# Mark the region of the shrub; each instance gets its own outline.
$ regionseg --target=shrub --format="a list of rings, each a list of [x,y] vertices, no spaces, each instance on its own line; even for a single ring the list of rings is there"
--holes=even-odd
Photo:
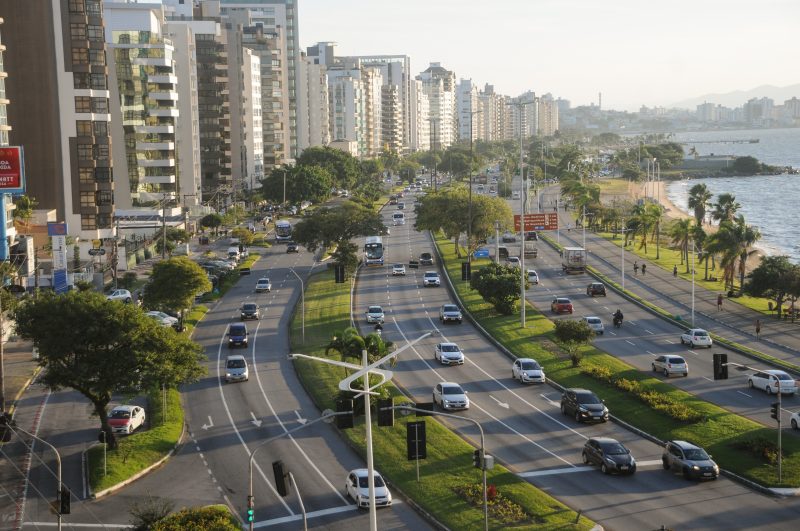
[[[152,525],[151,531],[205,531],[209,530],[220,531],[239,531],[240,527],[230,513],[226,506],[210,506],[208,507],[184,509],[165,518]]]
[[[502,524],[509,525],[524,523],[531,520],[531,516],[522,507],[501,494],[494,485],[487,486],[487,499],[489,512],[490,516]],[[457,486],[452,490],[463,497],[467,502],[476,507],[482,507],[483,503],[483,491],[482,484],[478,483],[468,483]]]
[[[778,449],[775,443],[760,437],[754,438],[732,443],[733,448],[749,452],[757,457],[766,459],[771,464],[776,464],[778,459]]]

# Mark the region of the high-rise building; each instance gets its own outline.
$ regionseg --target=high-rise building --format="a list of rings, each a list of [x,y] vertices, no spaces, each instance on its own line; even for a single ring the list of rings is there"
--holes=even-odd
[[[559,128],[559,118],[558,107],[554,99],[549,92],[539,98],[538,110],[539,120],[538,129],[538,134],[544,136],[552,136]]]
[[[299,153],[309,147],[329,145],[330,141],[328,86],[327,69],[325,65],[317,63],[314,58],[303,55],[297,86],[298,112],[298,147]]]
[[[263,154],[262,109],[261,98],[261,75],[260,56],[248,48],[243,48],[243,60],[242,71],[243,75],[244,123],[244,157],[243,165],[244,171],[242,176],[245,186],[250,190],[260,187],[260,182],[264,177]]]
[[[114,180],[112,170],[108,70],[106,62],[107,50],[105,41],[103,4],[101,0],[44,0],[34,1],[0,0],[0,17],[4,18],[3,39],[13,53],[4,55],[5,67],[14,74],[5,79],[6,98],[13,103],[7,107],[8,121],[15,127],[7,132],[10,144],[24,146],[27,181],[27,194],[37,200],[39,210],[55,211],[55,220],[67,222],[70,235],[78,236],[82,255],[87,255],[94,239],[114,238]]]
[[[433,63],[424,71],[416,77],[422,82],[423,90],[429,101],[429,118],[434,122],[433,131],[433,142],[437,149],[445,149],[454,143],[457,134],[456,125],[456,77],[454,72],[446,70],[438,63]]]
[[[2,39],[0,34],[0,147],[9,146],[9,132],[11,129],[7,119],[7,106],[10,101],[6,98],[5,85],[5,79],[7,75],[4,69],[3,54],[5,48],[2,44]],[[4,233],[7,239],[9,244],[13,244],[16,234],[13,221],[13,213],[14,207],[13,203],[7,195],[0,195],[3,202],[0,207],[5,210],[5,216],[6,224]],[[3,23],[3,19],[0,17],[0,27]]]
[[[458,114],[458,138],[461,140],[471,141],[479,138],[478,132],[480,123],[480,114],[478,93],[478,89],[471,79],[461,79],[458,85],[457,116]]]
[[[409,141],[410,148],[412,152],[429,150],[431,145],[430,138],[430,115],[429,102],[424,90],[422,81],[416,79],[411,81],[410,104],[410,111],[411,123],[409,129],[411,135]]]
[[[394,153],[401,154],[406,152],[404,138],[405,123],[403,119],[404,115],[400,92],[400,88],[396,85],[383,85],[381,88],[382,96],[381,100],[382,116],[382,129],[381,134],[383,147]]]
[[[332,142],[356,142],[356,153],[360,156],[366,155],[369,143],[367,136],[367,114],[366,109],[367,101],[360,69],[341,69],[328,70],[329,111],[330,115],[329,120]]]

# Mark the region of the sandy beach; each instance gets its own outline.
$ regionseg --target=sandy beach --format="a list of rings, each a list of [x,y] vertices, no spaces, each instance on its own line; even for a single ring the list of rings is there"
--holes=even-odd
[[[682,211],[671,202],[668,197],[666,191],[666,183],[662,181],[657,182],[643,183],[639,188],[639,192],[636,198],[649,197],[655,198],[662,206],[665,210],[665,216],[669,219],[684,219],[694,217]]]

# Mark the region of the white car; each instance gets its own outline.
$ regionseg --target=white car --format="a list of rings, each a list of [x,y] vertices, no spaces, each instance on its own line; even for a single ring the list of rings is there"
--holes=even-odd
[[[464,355],[463,353],[456,343],[447,342],[445,343],[440,343],[435,346],[434,358],[442,364],[445,365],[463,365],[464,361]]]
[[[172,326],[178,324],[178,319],[163,312],[157,311],[149,311],[144,314],[158,321],[162,326]]]
[[[682,374],[684,377],[688,376],[688,365],[683,357],[673,355],[662,355],[655,358],[651,364],[653,372],[662,372],[667,377],[673,374]]]
[[[406,274],[406,270],[404,265],[402,264],[394,264],[392,267],[392,276],[405,276]]]
[[[434,387],[432,395],[434,404],[438,404],[442,409],[449,410],[464,410],[469,409],[469,400],[465,392],[459,384],[451,382],[441,382]]]
[[[687,344],[694,348],[698,346],[705,346],[709,348],[712,348],[713,341],[709,333],[702,329],[691,329],[684,332],[680,337],[681,344]]]
[[[225,368],[225,381],[228,383],[236,381],[249,381],[249,372],[246,360],[243,355],[231,355],[226,357]]]
[[[748,377],[748,387],[752,389],[755,388],[763,390],[769,395],[778,392],[779,387],[781,394],[795,395],[796,391],[796,382],[789,374],[781,370],[766,370],[759,371]]]
[[[543,369],[536,360],[529,358],[519,358],[512,364],[512,377],[518,380],[522,383],[545,383],[546,379],[545,374]]]
[[[145,420],[145,412],[143,407],[132,405],[121,405],[112,409],[108,416],[108,421],[114,433],[120,433],[129,434],[144,424]]]
[[[800,429],[800,412],[794,412],[791,416],[790,421],[791,427],[794,429]]]
[[[369,507],[370,502],[368,484],[368,470],[364,468],[350,471],[347,478],[345,490],[348,496],[353,499],[358,507]],[[391,506],[392,502],[392,496],[382,477],[379,472],[373,470],[373,477],[375,492],[375,503],[376,507]]]
[[[507,259],[507,265],[511,267],[514,267],[519,268],[521,264],[520,258],[516,256],[509,256]]]
[[[258,293],[267,292],[271,292],[271,283],[269,278],[260,278],[257,282],[255,288],[255,292]]]
[[[436,271],[425,271],[423,279],[423,287],[434,286],[440,286],[441,283],[439,275]]]
[[[596,334],[600,335],[604,334],[604,326],[600,318],[593,316],[582,317],[582,319]]]
[[[118,301],[125,303],[130,303],[132,300],[132,296],[129,290],[125,289],[116,289],[110,294],[106,297],[107,300]]]
[[[385,315],[383,310],[381,306],[374,305],[376,306],[369,306],[366,312],[366,322],[369,324],[384,324]]]
[[[528,269],[527,272],[527,277],[530,284],[537,285],[539,284],[539,277],[536,271],[532,269]]]

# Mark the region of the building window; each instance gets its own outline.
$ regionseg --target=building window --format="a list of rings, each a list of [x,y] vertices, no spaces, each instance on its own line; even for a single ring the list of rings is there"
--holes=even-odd
[[[101,42],[104,41],[104,34],[103,27],[98,25],[89,25],[86,33],[90,41],[97,41]]]
[[[70,23],[70,34],[72,40],[86,40],[86,25],[83,23]]]
[[[103,121],[94,121],[93,124],[94,136],[99,137],[108,137],[108,123]]]
[[[94,16],[102,16],[102,11],[101,0],[85,0],[86,7],[86,11],[89,15]]]
[[[82,230],[96,230],[96,215],[85,215],[81,217],[81,226]]]
[[[113,204],[113,192],[109,191],[98,191],[96,194],[96,204],[99,206],[108,206]]]
[[[87,120],[80,120],[76,122],[77,136],[81,137],[82,136],[92,136],[92,122]]]
[[[90,89],[90,73],[73,73],[74,87],[76,89]]]
[[[92,185],[95,183],[94,172],[92,168],[81,168],[79,171],[79,180],[80,184],[87,185]]]
[[[84,96],[75,96],[75,109],[76,113],[91,113],[91,102],[92,98]]]
[[[93,49],[89,51],[89,60],[90,64],[95,65],[105,65],[105,50],[97,50]]]
[[[100,145],[95,145],[94,148],[95,160],[100,161],[108,161],[109,157],[109,144],[102,144]]]
[[[69,0],[69,13],[84,13],[85,11],[84,0]]]
[[[110,228],[112,223],[110,214],[98,214],[97,218],[97,228],[101,229]]]
[[[91,88],[97,90],[107,90],[107,79],[105,74],[91,74]]]
[[[108,114],[108,100],[105,98],[91,98],[92,102],[91,104],[93,113],[102,114]]]
[[[72,48],[72,64],[87,64],[89,59],[88,49],[82,48]]]
[[[95,168],[95,172],[94,177],[96,182],[101,183],[107,183],[111,181],[112,172],[111,168],[105,167],[99,167]]]
[[[90,161],[94,160],[93,145],[91,144],[78,144],[77,148],[78,156],[78,161]]]
[[[95,192],[80,192],[80,206],[83,208],[93,208],[96,206],[95,197]]]

